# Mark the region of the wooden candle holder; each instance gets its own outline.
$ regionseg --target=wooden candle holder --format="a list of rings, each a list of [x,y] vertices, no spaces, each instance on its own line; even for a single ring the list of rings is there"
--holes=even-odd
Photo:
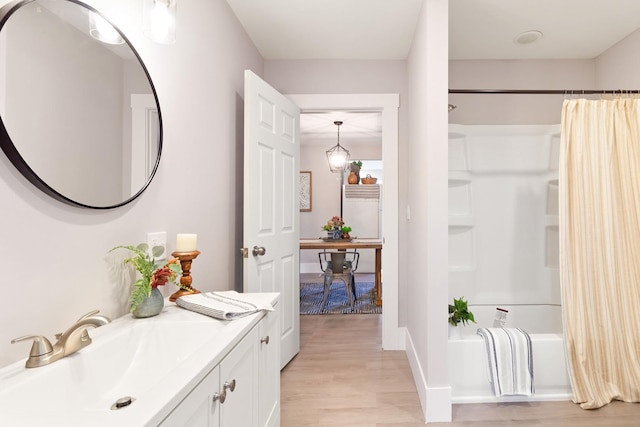
[[[185,252],[174,252],[170,255],[179,259],[182,270],[182,275],[180,279],[180,289],[170,296],[169,300],[173,302],[183,295],[196,294],[200,293],[200,291],[192,287],[191,267],[193,259],[194,259],[201,253],[196,250],[195,251]]]

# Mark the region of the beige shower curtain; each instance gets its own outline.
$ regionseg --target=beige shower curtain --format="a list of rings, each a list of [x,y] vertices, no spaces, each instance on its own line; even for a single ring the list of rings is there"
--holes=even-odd
[[[640,402],[640,150],[639,99],[589,100],[565,100],[563,107],[559,176],[560,271],[567,358],[575,402],[585,409],[599,408],[613,400]]]

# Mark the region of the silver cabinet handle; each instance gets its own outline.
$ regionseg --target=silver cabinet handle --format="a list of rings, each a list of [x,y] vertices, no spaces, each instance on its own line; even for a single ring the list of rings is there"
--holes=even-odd
[[[254,246],[252,250],[252,251],[253,256],[261,256],[265,255],[266,251],[267,250],[263,247]]]
[[[267,344],[267,345],[269,344],[269,340],[270,340],[269,336],[268,336],[261,338],[260,342],[263,343]]]
[[[219,400],[222,405],[225,402],[226,398],[226,390],[221,393],[216,392],[212,397],[212,401],[214,402],[218,400]]]
[[[236,380],[234,379],[230,382],[225,382],[223,386],[223,390],[221,393],[217,392],[213,394],[212,399],[213,402],[218,401],[222,404],[225,402],[227,394],[227,390],[234,391],[236,386]]]
[[[227,389],[231,391],[232,392],[234,392],[236,385],[236,380],[234,379],[230,382],[225,382],[223,386],[223,390],[226,391]]]

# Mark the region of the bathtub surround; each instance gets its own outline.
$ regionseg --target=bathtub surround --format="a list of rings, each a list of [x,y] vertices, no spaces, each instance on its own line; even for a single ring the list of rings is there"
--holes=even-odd
[[[638,201],[640,169],[639,157],[640,103],[638,99],[621,98],[612,100],[566,100],[563,105],[562,118],[562,141],[560,155],[560,269],[567,354],[575,401],[586,409],[600,408],[615,399],[630,402],[640,402],[640,370],[637,340],[640,333],[639,289],[640,271],[637,266],[640,255],[640,205]]]
[[[530,333],[561,333],[562,327],[557,307],[561,304],[558,271],[557,161],[560,136],[558,125],[491,126],[487,125],[449,125],[449,298],[464,295],[479,327],[492,327],[496,307],[509,311],[507,327],[521,327]],[[547,317],[529,321],[526,316],[547,313]]]
[[[558,265],[557,167],[560,138],[558,125],[468,125],[449,125],[449,297],[464,295],[477,323],[476,327],[461,328],[461,338],[449,340],[449,374],[453,403],[472,402],[493,402],[570,399],[571,395],[564,355]],[[536,387],[536,396],[495,396],[488,381],[486,355],[481,338],[475,335],[477,328],[489,328],[494,324],[497,308],[509,311],[504,327],[521,328],[531,336]]]

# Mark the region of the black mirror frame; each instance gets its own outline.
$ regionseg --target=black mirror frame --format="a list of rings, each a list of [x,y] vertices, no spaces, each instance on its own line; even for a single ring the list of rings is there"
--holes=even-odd
[[[128,204],[141,195],[149,185],[154,177],[159,165],[162,152],[163,138],[163,126],[161,110],[155,87],[148,71],[137,51],[120,29],[107,20],[115,29],[129,47],[137,59],[147,78],[155,100],[158,116],[158,152],[153,170],[145,183],[140,190],[129,198],[117,204],[102,206],[92,206],[71,199],[55,190],[36,174],[19,153],[8,133],[1,116],[0,117],[0,147],[11,162],[26,179],[39,189],[51,197],[66,204],[78,207],[94,209],[112,209]],[[15,0],[0,8],[0,32],[11,15],[22,7],[37,0]],[[64,0],[83,7],[105,19],[96,9],[78,0]]]

